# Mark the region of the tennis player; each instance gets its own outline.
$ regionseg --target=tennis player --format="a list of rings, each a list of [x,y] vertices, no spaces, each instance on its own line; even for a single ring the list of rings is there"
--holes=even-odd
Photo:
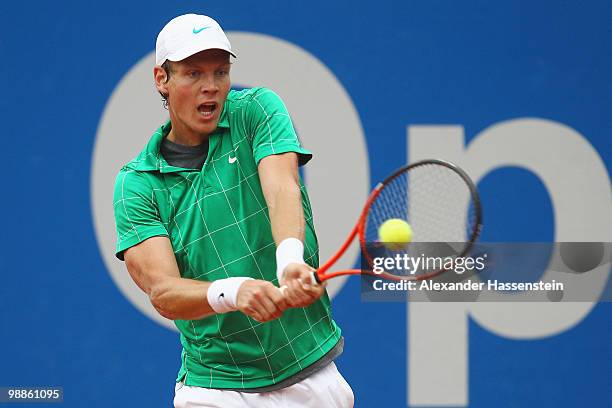
[[[215,20],[206,16],[191,14],[175,17],[159,33],[156,44],[155,84],[169,112],[170,120],[158,127],[142,152],[120,170],[115,183],[114,206],[118,239],[115,254],[125,262],[131,276],[162,316],[173,320],[178,328],[183,348],[175,390],[174,407],[353,407],[353,392],[332,361],[343,352],[341,331],[332,318],[329,299],[322,285],[310,285],[310,275],[318,263],[318,247],[308,195],[298,174],[298,166],[306,164],[313,155],[301,146],[283,101],[272,90],[261,88],[230,90],[230,57],[236,57],[223,30]]]

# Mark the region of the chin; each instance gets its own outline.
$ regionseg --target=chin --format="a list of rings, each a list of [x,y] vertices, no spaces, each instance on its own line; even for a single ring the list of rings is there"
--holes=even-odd
[[[217,125],[216,123],[213,125],[203,126],[198,129],[200,134],[205,134],[207,135],[212,133],[217,129]]]
[[[214,120],[214,122],[200,123],[199,123],[195,126],[192,127],[193,130],[199,134],[209,134],[213,132],[217,129],[217,126],[218,120]]]

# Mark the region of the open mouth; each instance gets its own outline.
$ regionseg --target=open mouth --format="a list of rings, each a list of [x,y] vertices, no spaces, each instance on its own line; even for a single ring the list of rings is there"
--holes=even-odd
[[[201,115],[205,118],[207,119],[212,118],[214,114],[217,109],[217,103],[213,102],[207,102],[199,105],[197,109],[200,114]]]

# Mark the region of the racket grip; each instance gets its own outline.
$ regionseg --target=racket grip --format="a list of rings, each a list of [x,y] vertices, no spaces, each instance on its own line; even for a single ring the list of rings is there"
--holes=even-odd
[[[322,283],[322,281],[320,280],[316,271],[314,271],[311,276],[311,280],[313,285],[318,285]]]

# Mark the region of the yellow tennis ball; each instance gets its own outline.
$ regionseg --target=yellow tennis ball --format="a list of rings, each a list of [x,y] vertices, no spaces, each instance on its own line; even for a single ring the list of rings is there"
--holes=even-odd
[[[379,239],[386,247],[392,250],[402,250],[412,239],[412,228],[407,222],[401,219],[394,218],[386,220],[378,229]]]

